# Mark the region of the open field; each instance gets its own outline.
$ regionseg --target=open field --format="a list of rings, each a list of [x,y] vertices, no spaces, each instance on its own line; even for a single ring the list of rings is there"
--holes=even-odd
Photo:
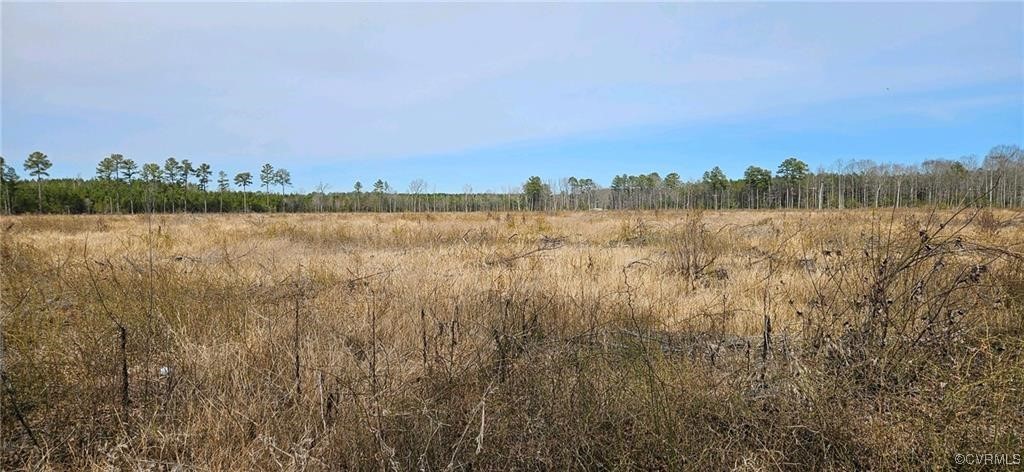
[[[22,216],[2,219],[2,320],[4,381],[0,468],[267,469],[738,469],[950,467],[955,453],[1024,453],[1024,219],[1012,212],[881,210],[834,212],[646,212],[288,215]]]

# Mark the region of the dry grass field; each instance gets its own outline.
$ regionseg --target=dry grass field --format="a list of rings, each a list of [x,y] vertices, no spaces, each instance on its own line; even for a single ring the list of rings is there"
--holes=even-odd
[[[1021,453],[1024,445],[1024,221],[1016,212],[961,211],[717,212],[274,215],[26,216],[2,219],[2,468],[205,470],[301,469],[494,470],[551,469],[894,469],[952,466],[955,453]]]

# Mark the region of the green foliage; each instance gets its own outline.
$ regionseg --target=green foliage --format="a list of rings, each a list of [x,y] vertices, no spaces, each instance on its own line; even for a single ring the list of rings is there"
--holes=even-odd
[[[121,169],[122,174],[125,180],[131,181],[138,173],[138,169],[137,165],[134,160],[130,159],[126,159],[122,162]]]
[[[223,171],[218,171],[218,178],[217,182],[218,186],[218,191],[222,192],[226,192],[231,188],[229,187],[230,183],[227,173]]]
[[[179,169],[180,185],[187,187],[188,185],[188,180],[194,171],[192,163],[187,159],[181,161]]]
[[[262,185],[267,191],[268,194],[270,185],[275,184],[275,172],[274,168],[270,163],[266,163],[261,168],[259,177]]]
[[[164,171],[158,164],[154,163],[147,163],[143,165],[141,176],[142,176],[142,180],[149,182],[159,182],[163,180]]]
[[[624,174],[613,177],[611,188],[614,190],[649,190],[659,187],[663,182],[658,173],[654,172],[646,175],[630,175]]]
[[[840,162],[836,170],[810,172],[807,164],[792,156],[782,161],[774,178],[770,170],[756,166],[748,167],[740,180],[730,180],[720,166],[707,170],[698,181],[684,181],[677,172],[615,175],[609,188],[603,188],[592,179],[572,176],[559,180],[557,195],[540,176],[532,176],[518,191],[510,190],[477,192],[467,185],[461,193],[424,193],[427,184],[419,178],[410,183],[408,193],[396,192],[384,178],[373,182],[372,195],[363,197],[364,185],[357,180],[351,192],[327,192],[327,184],[306,195],[285,194],[293,182],[289,170],[263,164],[258,175],[265,190],[261,203],[251,205],[251,210],[312,211],[479,211],[710,208],[854,208],[870,206],[911,206],[924,204],[949,207],[987,192],[988,196],[978,204],[1007,208],[1024,205],[1024,153],[1019,146],[998,146],[989,151],[980,166],[975,156],[966,156],[958,160],[932,159],[917,165],[878,164],[871,161]],[[149,162],[141,165],[117,153],[106,156],[96,165],[96,176],[93,180],[59,179],[46,183],[52,163],[43,152],[33,152],[23,165],[34,185],[19,185],[16,170],[0,158],[0,211],[10,213],[39,212],[132,212],[139,202],[150,202],[135,192],[153,191],[153,205],[163,211],[165,198],[168,211],[192,211],[198,200],[204,212],[209,199],[206,195],[214,171],[207,162],[196,165],[170,157],[161,164]],[[253,184],[253,174],[245,171],[234,176],[241,194],[232,195],[229,174],[218,170],[216,211],[249,209],[248,190]],[[280,186],[280,192],[272,192],[273,186]]]
[[[177,160],[173,157],[169,157],[165,162],[163,169],[163,176],[167,184],[177,184],[179,180],[182,171],[181,166]]]
[[[542,181],[539,176],[531,176],[522,187],[527,200],[530,210],[539,209],[544,199],[550,195],[550,187]]]
[[[206,163],[201,163],[196,169],[194,173],[198,180],[198,184],[200,189],[205,192],[209,183],[212,172],[210,165]]]
[[[723,171],[717,165],[715,167],[705,172],[703,175],[702,181],[713,191],[718,192],[726,189],[728,184],[728,179]]]
[[[53,165],[46,155],[38,151],[34,151],[28,158],[24,164],[25,170],[32,176],[36,178],[37,184],[37,197],[38,211],[42,214],[44,205],[43,201],[42,178],[49,176],[48,170]]]
[[[247,172],[237,173],[234,179],[234,183],[244,189],[253,183],[252,177],[251,173]]]
[[[41,152],[37,151],[30,154],[30,155],[24,164],[24,168],[29,174],[29,175],[38,179],[49,176],[48,170],[52,167],[52,163],[47,156]]]
[[[597,189],[597,185],[591,178],[581,178],[571,177],[566,180],[573,195],[578,195],[592,192]]]
[[[111,157],[107,157],[100,161],[101,162],[97,165],[96,172],[97,178],[104,180],[111,180],[116,172],[116,166]]]
[[[764,191],[769,188],[772,176],[769,170],[756,166],[749,166],[744,173],[744,180],[747,186],[753,189]]]
[[[14,168],[6,163],[3,157],[0,155],[0,182],[9,183],[13,183],[17,182],[19,178]]]
[[[806,163],[794,157],[790,157],[783,161],[780,165],[777,172],[780,177],[792,185],[800,182],[807,177],[808,169],[809,169]]]
[[[281,192],[283,195],[285,187],[291,185],[291,179],[290,172],[283,168],[278,168],[274,173],[273,178],[273,182],[277,185],[281,186],[282,189]]]
[[[3,156],[0,156],[0,212],[8,214],[13,213],[13,204],[11,195],[16,184],[19,178],[14,168],[7,164]]]
[[[673,172],[666,175],[665,179],[663,180],[663,184],[666,188],[671,189],[675,189],[679,187],[681,183],[680,177],[678,173]]]

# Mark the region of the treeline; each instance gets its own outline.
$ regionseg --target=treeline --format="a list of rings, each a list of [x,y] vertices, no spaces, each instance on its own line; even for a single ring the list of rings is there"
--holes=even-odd
[[[94,179],[49,178],[52,160],[41,152],[34,152],[23,162],[24,178],[0,156],[0,212],[8,214],[37,212],[42,213],[240,212],[386,212],[429,211],[533,211],[611,209],[738,208],[769,208],[836,209],[865,207],[956,206],[969,199],[994,207],[1024,207],[1024,151],[1016,144],[993,147],[982,160],[972,155],[957,160],[933,159],[915,165],[885,164],[866,160],[855,161],[812,172],[806,163],[796,158],[785,158],[775,170],[750,165],[739,178],[731,178],[717,166],[704,172],[701,180],[683,181],[677,173],[615,176],[606,188],[589,178],[569,177],[553,181],[531,176],[521,187],[500,192],[474,193],[468,185],[462,193],[426,193],[427,183],[418,178],[402,193],[380,178],[368,188],[356,181],[351,191],[331,192],[322,184],[310,193],[288,193],[292,184],[289,170],[264,164],[255,177],[249,172],[214,172],[209,164],[169,158],[162,163],[138,163],[115,153],[99,161]]]

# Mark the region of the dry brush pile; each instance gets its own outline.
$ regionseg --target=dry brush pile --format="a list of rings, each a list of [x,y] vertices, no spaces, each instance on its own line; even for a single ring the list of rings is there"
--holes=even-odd
[[[950,464],[955,452],[1015,453],[1024,447],[1024,262],[1024,221],[1016,214],[967,211],[953,212],[797,212],[347,215],[70,217],[54,216],[5,218],[2,227],[2,468],[391,469],[658,469],[895,468]]]

